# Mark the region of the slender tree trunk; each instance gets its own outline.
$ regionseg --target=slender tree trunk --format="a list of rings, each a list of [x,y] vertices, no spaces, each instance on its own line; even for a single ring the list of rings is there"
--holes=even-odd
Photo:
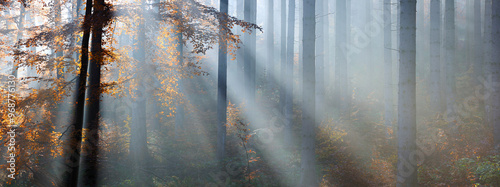
[[[266,76],[265,76],[269,82],[268,83],[268,88],[270,92],[268,93],[273,93],[274,83],[275,68],[274,57],[275,56],[274,51],[274,0],[268,0],[268,13],[267,22],[268,26],[267,29],[267,53],[268,57],[267,58],[268,62],[267,63]]]
[[[473,61],[472,61],[474,68],[474,77],[475,83],[479,84],[478,77],[481,76],[484,62],[483,61],[483,44],[481,29],[481,1],[475,0],[474,3],[474,52],[475,56]]]
[[[446,59],[446,111],[449,123],[452,124],[454,120],[455,115],[455,111],[453,107],[455,100],[455,88],[456,90],[455,83],[455,4],[454,0],[445,0],[445,37],[444,47]]]
[[[289,0],[289,9],[288,22],[287,55],[286,78],[285,80],[286,84],[285,113],[284,111],[285,121],[285,131],[284,140],[290,147],[293,140],[292,134],[293,114],[293,73],[294,57],[295,23],[295,0]]]
[[[490,82],[491,82],[490,76],[491,74],[491,70],[490,65],[493,61],[492,54],[492,10],[490,7],[492,7],[492,0],[485,0],[484,24],[484,60],[484,62],[485,62],[483,71],[484,71],[485,76],[485,81]],[[492,116],[493,116],[491,112],[491,93],[490,89],[486,89],[486,93],[484,97],[485,109],[485,116],[486,122],[490,128],[491,126],[492,128]]]
[[[302,95],[301,91],[303,90],[303,84],[302,86],[303,80],[303,0],[299,0],[299,5],[298,3],[299,14],[298,18],[299,22],[299,27],[298,31],[299,39],[299,49],[298,76],[297,76],[299,81],[298,82],[297,87],[298,92],[297,93],[298,106],[302,106]]]
[[[316,174],[315,157],[315,131],[316,127],[315,112],[315,48],[315,38],[316,28],[315,17],[316,15],[315,10],[316,0],[303,0],[303,6],[304,10],[303,21],[304,24],[303,29],[304,36],[303,41],[303,60],[304,64],[303,77],[303,101],[302,130],[302,134],[301,169],[300,186],[305,186],[309,187],[318,186],[318,179]]]
[[[245,36],[245,41],[247,44],[245,48],[245,58],[244,56],[245,64],[245,71],[247,79],[247,90],[249,105],[255,105],[255,85],[256,79],[255,81],[256,68],[255,70],[256,64],[256,30],[249,35],[247,33]],[[256,23],[256,0],[245,0],[245,20],[250,23]]]
[[[401,9],[399,13],[401,17],[400,48],[399,86],[398,103],[398,126],[398,157],[397,186],[408,187],[417,186],[417,165],[415,164],[416,160],[414,155],[417,150],[416,147],[416,85],[416,6],[416,0],[400,0]]]
[[[226,129],[227,95],[227,48],[225,40],[220,39],[219,42],[218,65],[218,84],[217,107],[217,157],[220,162],[224,161],[225,153]],[[228,10],[228,0],[220,0],[220,12],[227,14]],[[225,35],[224,29],[220,28],[221,35]],[[248,60],[246,55],[245,62]],[[222,27],[226,27],[225,25],[221,25]],[[244,1],[247,2],[248,0]],[[247,18],[247,16],[244,17]]]
[[[491,108],[492,120],[494,128],[494,143],[497,150],[500,150],[500,114],[500,97],[500,89],[499,85],[500,81],[500,53],[497,52],[500,51],[500,34],[500,1],[494,0],[492,2],[492,31],[491,35],[492,41],[492,51],[491,55],[492,55],[490,63],[491,71],[491,75],[494,90],[491,96],[492,103]]]
[[[238,50],[236,58],[237,62],[236,69],[237,67],[236,74],[236,75],[240,75],[235,78],[239,84],[239,82],[244,82],[246,79],[246,77],[242,76],[241,75],[246,75],[244,74],[245,70],[244,68],[246,63],[245,56],[246,46],[244,46]],[[244,14],[245,14],[244,3],[245,0],[237,0],[237,8],[237,17],[242,20],[244,20],[245,19]],[[246,36],[247,34],[242,32],[241,29],[237,29],[238,34],[242,40],[241,42],[246,45]],[[243,98],[246,95],[242,95]]]
[[[184,106],[186,105],[180,102],[177,102],[176,106],[175,121],[175,138],[178,139],[181,133],[184,128],[184,121],[185,115]],[[184,67],[183,56],[183,38],[182,33],[179,28],[176,29],[178,29],[178,33],[176,35],[177,40],[177,44],[176,48],[178,53],[177,60],[179,68],[181,68],[183,73],[183,71]],[[179,93],[184,93],[184,76],[181,72],[181,74],[178,81],[178,85]],[[226,60],[224,64],[227,64],[227,60]],[[226,84],[225,82],[226,86],[227,88],[227,82]],[[176,27],[180,27],[181,26],[176,26]],[[183,99],[179,99],[179,101],[181,100]]]
[[[279,110],[281,113],[283,118],[284,116],[284,112],[286,92],[286,86],[285,82],[286,76],[286,0],[281,0],[281,25],[280,29],[281,33],[280,36],[281,37],[280,42],[281,45],[280,50],[280,66],[279,91],[280,95],[279,100]]]
[[[74,113],[70,129],[68,131],[69,139],[64,151],[65,161],[65,170],[62,176],[63,176],[62,182],[60,186],[77,186],[79,173],[81,144],[82,142],[82,132],[84,117],[85,95],[85,87],[87,83],[87,79],[89,52],[89,45],[91,25],[92,0],[88,0],[86,3],[86,9],[84,17],[81,56],[81,66],[79,75],[77,81],[75,103],[75,113]]]
[[[384,0],[384,6],[383,4],[384,10],[384,47],[385,81],[386,82],[385,87],[385,126],[389,129],[392,125],[393,116],[392,118],[393,103],[392,72],[392,37],[391,32],[392,34],[391,27],[391,0]]]
[[[440,70],[441,64],[440,60],[441,52],[441,30],[440,32],[441,24],[441,8],[439,0],[431,0],[430,9],[430,25],[431,29],[430,38],[430,95],[431,99],[430,100],[432,109],[436,112],[441,112],[441,99],[440,90],[441,86],[440,81]]]
[[[315,117],[319,125],[323,121],[324,115],[324,101],[323,101],[325,93],[324,92],[324,82],[325,76],[324,63],[325,55],[324,46],[325,42],[324,31],[324,19],[325,15],[323,10],[324,10],[324,0],[316,0],[316,31],[316,72],[315,71],[316,79],[316,110]]]
[[[335,23],[336,27],[336,45],[335,50],[336,48],[335,54],[336,58],[335,63],[337,64],[336,69],[336,74],[338,74],[338,82],[336,88],[337,96],[337,100],[340,105],[340,111],[343,113],[348,113],[348,109],[350,98],[348,91],[348,83],[347,62],[346,53],[343,51],[341,46],[347,45],[346,30],[346,0],[336,0],[336,19]]]

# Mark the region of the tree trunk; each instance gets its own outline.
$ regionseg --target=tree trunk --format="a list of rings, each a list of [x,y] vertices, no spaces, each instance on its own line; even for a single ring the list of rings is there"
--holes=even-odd
[[[441,64],[440,60],[441,52],[441,30],[440,32],[441,24],[441,8],[439,0],[431,0],[430,9],[430,25],[431,29],[430,38],[430,98],[431,106],[434,112],[441,112],[441,101],[440,90],[441,86],[440,81],[440,70]]]
[[[244,65],[245,65],[244,69],[247,80],[246,79],[246,84],[248,104],[249,108],[253,106],[251,105],[255,105],[255,80],[256,68],[255,70],[256,64],[255,58],[256,52],[256,31],[253,31],[250,35],[245,33],[244,38],[247,45],[245,47]],[[252,23],[256,23],[256,0],[245,0],[244,10],[245,16],[245,21]]]
[[[408,187],[417,186],[417,168],[415,156],[416,148],[416,92],[416,5],[416,0],[401,0],[400,3],[401,9],[399,13],[401,17],[400,36],[400,52],[399,83],[398,106],[398,157],[397,186]]]
[[[90,21],[92,9],[92,1],[88,0],[86,3],[86,9],[84,17],[81,56],[81,67],[76,86],[75,109],[70,129],[68,131],[69,138],[68,139],[68,143],[64,151],[65,165],[65,170],[62,176],[63,176],[62,182],[60,186],[78,186],[78,180],[80,161],[80,155],[82,139],[82,132],[84,117],[85,95],[85,87],[87,83],[87,76],[89,53],[89,45],[91,25]]]
[[[475,83],[480,84],[478,77],[481,76],[484,62],[483,61],[483,43],[481,29],[481,1],[475,0],[474,3],[474,52],[475,56],[473,61],[470,61],[473,63],[474,75],[473,79],[475,80]]]
[[[104,0],[95,0],[93,14],[96,17],[102,17],[104,18],[98,21],[93,21],[92,28],[91,55],[89,67],[89,79],[88,94],[89,98],[88,107],[88,114],[86,118],[87,123],[86,127],[88,131],[86,134],[88,138],[85,144],[86,153],[83,157],[82,165],[83,165],[82,181],[84,186],[96,186],[98,182],[99,171],[98,170],[99,138],[100,104],[100,96],[101,90],[100,86],[101,80],[101,65],[103,62],[103,56],[102,39],[103,29],[107,21],[104,17],[109,9],[105,10],[105,4]]]
[[[268,63],[267,61],[266,77],[268,81],[268,85],[269,93],[273,93],[274,83],[275,78],[274,77],[275,73],[274,52],[274,0],[268,0],[268,10],[267,25],[268,23],[267,32],[267,57]]]
[[[454,0],[446,0],[445,5],[445,40],[444,44],[446,59],[446,111],[447,117],[451,127],[455,117],[455,112],[453,107],[455,100],[456,87],[455,84],[455,5]]]
[[[147,102],[147,93],[146,78],[148,74],[146,67],[147,66],[146,55],[146,40],[147,42],[146,33],[146,28],[145,21],[147,8],[143,0],[140,11],[140,16],[143,18],[139,20],[136,45],[133,55],[137,62],[136,73],[137,89],[136,87],[135,93],[136,97],[133,103],[132,119],[130,145],[130,152],[133,163],[134,169],[133,173],[135,181],[146,184],[152,184],[151,178],[148,179],[146,174],[140,169],[145,166],[150,159],[147,144],[147,122],[146,118],[147,108],[146,106]]]
[[[490,77],[491,73],[490,64],[493,62],[492,53],[492,9],[490,8],[492,5],[492,0],[487,0],[485,1],[484,24],[484,42],[483,40],[484,46],[484,63],[485,61],[483,72],[484,70],[485,77],[484,75],[486,82],[491,82]],[[490,89],[485,89],[486,93],[483,99],[484,99],[485,106],[485,116],[486,122],[490,128],[491,126],[492,128],[492,118],[493,116],[491,112],[491,93]]]
[[[285,85],[286,79],[286,27],[286,0],[281,0],[281,28],[280,26],[281,31],[280,38],[281,36],[280,42],[281,40],[280,55],[280,66],[279,91],[280,95],[279,100],[279,108],[280,114],[284,117],[286,90],[286,83]]]
[[[218,83],[217,106],[217,157],[220,162],[224,161],[225,152],[226,130],[227,94],[227,48],[225,40],[219,39],[218,66]],[[220,0],[220,11],[227,14],[228,10],[228,0]],[[223,28],[220,28],[221,35],[225,35]],[[227,27],[224,25],[220,25],[223,27]],[[245,56],[245,63],[247,59]]]
[[[340,105],[340,111],[343,113],[348,113],[349,100],[350,96],[348,92],[348,83],[347,62],[346,53],[342,49],[343,46],[347,45],[346,30],[346,0],[336,0],[336,19],[335,23],[336,27],[335,32],[336,30],[336,40],[335,38],[336,44],[335,50],[336,57],[335,61],[336,65],[336,74],[338,74],[338,79],[336,89],[337,96],[337,100]]]
[[[304,12],[303,19],[304,26],[303,27],[303,57],[304,67],[303,74],[303,101],[302,130],[302,134],[301,169],[300,186],[318,186],[318,179],[316,174],[315,149],[315,131],[316,127],[315,114],[315,32],[315,16],[316,18],[315,9],[316,0],[304,0],[303,3]]]
[[[174,130],[175,135],[175,139],[178,139],[184,127],[184,121],[185,115],[184,106],[186,105],[179,102],[183,99],[179,99],[179,100],[176,105],[175,120],[175,126]],[[182,69],[181,72],[184,72],[183,51],[183,38],[182,33],[179,28],[178,28],[179,30],[177,34],[176,33],[177,41],[176,51],[179,53],[177,57],[178,66]],[[184,73],[181,73],[181,74],[178,81],[178,87],[179,93],[184,93]],[[225,62],[224,64],[227,64],[227,60]],[[227,83],[225,83],[225,84],[227,88]],[[179,26],[175,26],[177,27],[181,27]],[[224,71],[227,72],[227,70]]]
[[[284,113],[285,119],[285,129],[284,142],[290,146],[292,145],[293,137],[292,139],[293,109],[293,74],[294,56],[295,22],[295,0],[289,0],[289,9],[288,22],[287,55],[286,78],[285,80],[286,84],[285,109]]]
[[[324,80],[325,76],[324,63],[325,56],[324,45],[325,44],[324,39],[324,19],[325,15],[323,10],[324,2],[326,0],[316,0],[316,15],[317,13],[316,22],[316,52],[316,73],[315,71],[316,79],[316,110],[315,117],[319,125],[323,121],[324,115],[324,106],[323,102],[324,96]]]
[[[384,10],[384,48],[385,80],[386,84],[385,85],[385,125],[388,129],[392,126],[392,122],[393,118],[392,115],[393,105],[392,72],[392,47],[391,14],[391,0],[384,0],[384,6],[383,4]]]
[[[492,34],[491,32],[492,40],[492,51],[491,55],[492,55],[490,63],[491,69],[491,76],[494,90],[491,96],[492,101],[491,108],[491,113],[493,118],[492,120],[494,128],[494,140],[495,146],[499,151],[500,147],[500,92],[499,88],[500,78],[500,53],[497,52],[500,51],[500,35],[500,1],[494,0],[492,2]]]

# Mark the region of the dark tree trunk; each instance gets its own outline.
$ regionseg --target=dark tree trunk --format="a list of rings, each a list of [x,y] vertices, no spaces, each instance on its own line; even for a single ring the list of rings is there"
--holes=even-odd
[[[103,29],[107,23],[109,14],[108,4],[105,4],[104,0],[95,0],[93,12],[93,16],[91,16],[97,20],[92,20],[91,60],[89,66],[89,84],[87,89],[89,98],[88,107],[88,113],[86,118],[87,126],[86,125],[87,130],[86,134],[88,138],[84,146],[86,150],[86,154],[83,155],[82,162],[83,169],[82,180],[84,186],[96,186],[98,183],[99,169],[99,156],[98,158],[99,150],[99,144],[100,136],[99,138],[100,108],[100,97],[101,89],[100,85],[101,81],[101,65],[103,62],[103,54],[102,41]]]
[[[71,126],[68,131],[69,138],[68,139],[68,143],[64,151],[65,161],[65,170],[62,176],[63,176],[62,182],[60,186],[77,186],[80,164],[80,155],[82,139],[82,131],[84,118],[85,96],[85,87],[87,83],[87,78],[89,54],[89,45],[91,25],[92,1],[90,0],[86,2],[86,9],[84,18],[83,29],[81,57],[81,67],[79,75],[77,79],[75,103],[75,112],[73,115]]]
[[[227,48],[226,44],[227,44],[224,40],[220,39],[219,42],[218,68],[218,83],[217,106],[217,157],[220,162],[224,161],[225,153],[226,129],[227,95]],[[220,11],[227,14],[228,10],[228,0],[220,0]],[[225,34],[223,28],[220,28],[221,36]],[[226,27],[223,24],[222,27]]]

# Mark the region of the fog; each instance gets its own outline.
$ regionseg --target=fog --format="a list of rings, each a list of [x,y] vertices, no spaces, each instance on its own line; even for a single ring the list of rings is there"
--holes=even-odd
[[[2,86],[0,154],[5,158],[0,164],[0,186],[443,186],[500,185],[500,92],[498,88],[500,64],[498,1],[490,0],[144,0],[139,1],[73,0],[34,0],[30,1],[1,1],[0,6],[0,82]]]

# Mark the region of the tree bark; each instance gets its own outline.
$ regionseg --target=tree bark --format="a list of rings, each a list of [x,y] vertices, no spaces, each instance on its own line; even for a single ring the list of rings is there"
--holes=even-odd
[[[346,53],[341,49],[347,45],[346,30],[346,0],[336,0],[336,19],[335,23],[336,27],[335,31],[336,33],[336,40],[335,38],[336,44],[335,50],[336,57],[335,61],[336,65],[336,74],[338,74],[338,80],[336,86],[337,100],[340,105],[340,111],[343,113],[348,113],[348,108],[350,100],[350,96],[348,92],[348,83],[347,62]]]
[[[101,65],[103,62],[102,36],[104,27],[107,23],[108,19],[106,16],[109,10],[108,8],[106,11],[106,6],[110,6],[105,4],[104,0],[95,0],[92,18],[92,28],[91,55],[89,67],[89,86],[87,90],[89,99],[88,106],[88,114],[86,118],[87,124],[87,130],[86,135],[88,138],[84,146],[86,150],[86,154],[83,155],[82,162],[83,167],[82,180],[84,186],[95,186],[98,184],[99,168],[98,158],[99,150],[99,143],[100,101],[100,97],[101,89],[100,85],[101,81]]]
[[[226,129],[227,95],[227,48],[225,40],[220,39],[219,42],[218,65],[218,83],[217,106],[217,157],[220,162],[224,161],[225,153]],[[220,12],[227,14],[228,10],[228,0],[220,0]],[[225,35],[223,28],[220,28],[221,35]],[[220,26],[225,27],[225,24]]]
[[[384,30],[384,59],[385,69],[384,67],[385,73],[385,95],[384,93],[385,99],[385,125],[388,129],[392,126],[393,114],[392,115],[393,109],[393,92],[392,83],[393,85],[392,78],[392,47],[391,14],[391,0],[384,0]]]
[[[484,42],[484,63],[485,61],[483,72],[484,70],[485,77],[484,75],[486,82],[491,82],[490,76],[491,74],[490,64],[493,62],[492,57],[492,9],[489,7],[492,7],[492,0],[487,0],[485,1],[484,24],[484,39],[483,44]],[[484,99],[485,106],[485,116],[486,122],[490,128],[491,126],[492,128],[492,121],[493,123],[492,116],[493,116],[491,112],[491,93],[490,89],[485,89],[486,93],[483,99]]]
[[[68,142],[64,151],[65,163],[65,170],[62,176],[63,178],[60,186],[78,186],[78,179],[80,164],[80,160],[82,137],[82,132],[84,117],[85,95],[85,87],[87,83],[88,62],[89,56],[89,45],[91,26],[92,0],[88,0],[86,3],[86,8],[83,25],[83,32],[81,48],[81,66],[79,75],[77,79],[75,103],[75,112],[73,115],[71,126],[68,132],[69,137]]]
[[[456,89],[455,82],[455,4],[454,0],[445,0],[445,39],[444,46],[446,62],[446,107],[446,112],[450,126],[451,127],[453,123],[455,117],[455,113],[454,106]]]
[[[274,59],[275,55],[274,48],[274,0],[268,0],[268,13],[267,22],[268,26],[267,33],[267,57],[268,63],[267,61],[266,77],[268,81],[268,85],[269,93],[273,93],[274,84],[275,66]]]
[[[324,0],[316,0],[316,16],[317,14],[316,21],[316,44],[315,42],[316,48],[316,73],[315,71],[316,79],[316,110],[315,117],[319,125],[323,121],[324,115],[324,102],[323,100],[325,95],[324,82],[325,77],[324,62],[325,57],[324,44],[325,44],[324,39],[325,39],[324,34],[324,19],[325,15],[323,9],[324,11]]]
[[[401,9],[399,13],[401,17],[400,36],[400,52],[399,83],[398,106],[398,153],[397,186],[408,187],[417,186],[417,168],[415,156],[417,150],[416,145],[416,70],[416,0],[400,0]]]
[[[250,34],[245,34],[244,37],[246,44],[245,49],[244,64],[244,68],[246,80],[246,84],[248,104],[249,108],[253,106],[251,105],[255,105],[255,96],[256,68],[256,31],[254,31]],[[256,0],[245,0],[244,10],[245,16],[245,21],[252,23],[256,23]]]
[[[430,35],[430,98],[431,96],[430,102],[433,111],[437,112],[441,112],[441,99],[440,90],[441,86],[440,81],[440,71],[441,63],[440,59],[441,53],[441,29],[440,31],[441,25],[441,8],[439,0],[431,0],[430,9],[430,28],[431,26]]]
[[[289,0],[289,8],[288,23],[287,54],[286,79],[285,78],[286,85],[285,108],[284,114],[285,118],[285,130],[284,141],[289,148],[292,144],[293,139],[292,135],[293,113],[293,73],[294,57],[295,23],[295,0]]]
[[[492,101],[491,108],[491,113],[493,118],[492,120],[494,128],[494,140],[495,146],[499,151],[500,147],[500,114],[500,97],[500,89],[499,85],[500,81],[500,53],[497,52],[500,51],[500,35],[500,1],[494,0],[492,2],[492,34],[491,32],[492,40],[492,51],[491,55],[492,55],[490,64],[491,68],[492,87],[494,88],[493,94],[491,96]]]
[[[281,29],[280,39],[281,43],[280,52],[280,65],[279,92],[280,95],[279,100],[279,108],[280,114],[284,117],[285,110],[286,90],[286,83],[285,85],[286,79],[286,0],[281,0],[281,21],[280,19],[281,24],[280,31]]]
[[[302,130],[302,134],[301,169],[300,186],[318,186],[318,179],[316,174],[315,157],[315,131],[316,127],[315,112],[315,36],[316,31],[315,24],[315,10],[316,0],[304,0],[303,3],[304,12],[303,19],[304,26],[303,27],[303,59],[304,64],[303,77],[303,101]]]

